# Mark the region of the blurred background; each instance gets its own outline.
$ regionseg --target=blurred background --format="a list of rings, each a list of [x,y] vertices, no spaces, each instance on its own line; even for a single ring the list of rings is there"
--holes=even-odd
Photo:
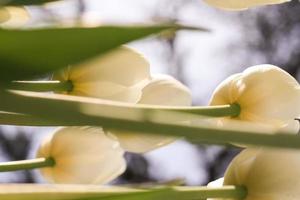
[[[155,37],[128,44],[132,47],[143,53],[150,63],[152,73],[163,73],[172,75],[189,87],[192,92],[194,105],[207,105],[214,88],[223,80],[231,74],[239,72],[253,65],[269,63],[283,68],[299,80],[300,76],[300,4],[298,0],[293,0],[288,3],[272,6],[268,6],[237,12],[222,11],[209,6],[200,0],[77,0],[67,0],[48,4],[42,7],[26,7],[31,17],[20,24],[25,27],[59,25],[68,26],[79,24],[91,26],[110,23],[136,23],[177,22],[189,25],[209,28],[211,32],[181,31],[167,37]],[[237,148],[207,145],[194,145],[182,140],[143,155],[132,154],[126,153],[128,164],[126,172],[111,184],[129,184],[149,182],[178,182],[185,185],[203,185],[222,176],[229,162],[241,150]],[[19,160],[33,158],[40,142],[44,137],[53,132],[53,128],[46,128],[0,126],[0,161]],[[0,173],[0,182],[31,183],[35,182],[42,183],[43,181],[38,172],[34,171],[24,171]]]

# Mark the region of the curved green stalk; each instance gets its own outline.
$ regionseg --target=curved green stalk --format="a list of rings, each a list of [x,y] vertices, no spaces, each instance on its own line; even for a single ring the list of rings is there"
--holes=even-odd
[[[14,171],[21,170],[33,169],[47,167],[51,167],[55,165],[55,162],[53,158],[38,158],[34,159],[17,161],[6,162],[0,163],[0,172]]]
[[[190,125],[174,123],[173,117],[177,117],[177,121],[185,121],[186,114],[182,117],[182,113],[153,110],[134,109],[126,107],[124,108],[112,105],[105,106],[94,101],[90,101],[80,98],[67,98],[63,96],[54,96],[50,95],[46,96],[34,93],[30,94],[23,94],[12,92],[0,91],[0,111],[23,113],[42,118],[63,126],[101,126],[106,129],[115,130],[113,129],[131,131],[139,133],[145,133],[183,137],[196,143],[209,143],[224,144],[233,143],[256,146],[291,148],[300,149],[300,136],[283,133],[273,134],[256,131],[255,132],[248,128],[247,129],[231,130],[219,128],[212,125]]]
[[[149,109],[149,110],[153,109],[157,109],[167,111],[175,111],[188,113],[197,114],[205,116],[217,117],[232,116],[238,116],[240,112],[240,107],[236,103],[232,105],[228,105],[206,106],[195,106],[191,107],[159,106],[139,105],[140,108]],[[9,88],[11,89],[28,91],[43,92],[53,91],[54,92],[69,92],[73,90],[73,85],[71,81],[59,82],[61,81],[15,81],[10,84]],[[124,107],[127,104],[123,104]]]
[[[201,199],[214,198],[235,199],[244,199],[247,195],[247,188],[242,186],[221,186],[217,188],[213,188],[194,186],[190,186],[186,187],[182,186],[177,186],[172,188],[176,191],[177,191],[179,196],[178,199]]]
[[[200,107],[192,107],[187,109],[181,108],[168,108],[170,107],[156,109],[147,107],[146,108],[140,107],[139,108],[149,112],[151,110],[170,111],[188,113],[195,114],[212,117],[225,116],[236,115],[236,113],[239,113],[239,107],[234,104],[230,105],[205,107],[198,108]],[[0,124],[5,125],[26,126],[59,126],[60,124],[58,123],[43,119],[39,117],[35,117],[30,115],[15,113],[5,112],[1,112],[0,110]]]
[[[78,200],[98,200],[102,199],[109,200],[168,200],[191,200],[211,198],[245,199],[247,193],[246,188],[237,186],[224,186],[217,188],[210,188],[203,186],[184,186],[172,187],[161,185],[156,185],[148,187],[119,186],[113,186],[107,187],[99,185],[64,185],[24,184],[5,184],[1,186],[2,192],[0,194],[0,199],[6,200],[10,199],[50,199],[63,200],[67,199]]]
[[[29,115],[16,113],[2,112],[0,110],[0,124],[3,125],[25,126],[58,126],[61,124],[53,122],[52,122],[48,120],[40,118],[41,117],[36,117]]]
[[[234,117],[239,115],[241,110],[239,105],[237,104],[234,104],[230,105],[224,105],[206,106],[202,106],[182,107],[176,107],[170,108],[172,107],[161,108],[157,108],[158,110],[169,111],[185,112],[186,113],[196,114],[205,116],[216,117]]]
[[[66,81],[62,82],[60,81],[13,81],[9,86],[10,89],[21,90],[27,91],[44,92],[52,91],[57,92],[67,92],[72,90],[73,89],[73,85],[71,81]]]
[[[213,198],[236,199],[244,199],[247,195],[247,188],[240,186],[225,186],[217,188],[210,188],[203,186],[187,186],[167,187],[156,188],[154,189],[149,188],[144,191],[133,192],[124,194],[118,194],[105,197],[105,200],[141,200],[139,199],[148,200],[154,200],[152,199],[161,200],[169,199],[176,200],[181,200],[202,199]],[[84,197],[80,198],[76,198],[73,200],[97,200],[101,198],[100,194],[98,198],[97,195],[95,197],[91,197],[87,198]]]

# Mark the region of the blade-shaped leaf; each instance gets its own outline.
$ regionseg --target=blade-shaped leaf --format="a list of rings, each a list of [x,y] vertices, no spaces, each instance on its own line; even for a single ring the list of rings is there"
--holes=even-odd
[[[105,26],[90,28],[57,28],[26,30],[0,30],[0,80],[24,79],[28,77],[35,76],[65,67],[106,52],[123,44],[153,34],[160,32],[164,30],[181,28],[177,25],[162,25],[158,26]]]
[[[112,200],[124,200],[131,199],[129,200],[138,199],[145,196],[149,200],[154,197],[158,197],[162,196],[165,197],[173,191],[169,188],[165,188],[151,189],[153,188],[145,189],[131,188],[127,187],[111,186],[87,185],[58,184],[51,184],[47,185],[43,184],[1,184],[0,199],[3,200],[15,200],[19,199],[26,200],[41,200],[39,199],[48,200]]]
[[[0,200],[38,200],[42,199],[45,200],[154,200],[182,200],[201,199],[222,197],[227,199],[245,197],[246,192],[245,187],[227,186],[216,188],[209,188],[201,186],[183,186],[171,187],[158,185],[154,186],[138,188],[126,186],[110,186],[88,185],[60,184],[7,184],[2,184],[0,187]]]
[[[37,4],[37,5],[46,3],[56,1],[60,1],[58,0],[7,0],[2,3],[1,0],[0,2],[1,2],[0,5],[2,4],[7,5],[19,6],[26,5],[33,5]]]
[[[0,90],[0,110],[7,112],[11,112],[22,113],[45,119],[50,123],[57,125],[66,126],[100,126],[110,130],[122,130],[135,132],[138,134],[149,134],[168,135],[178,137],[183,137],[196,143],[226,144],[230,143],[241,144],[252,146],[291,148],[300,149],[300,139],[297,135],[293,135],[282,132],[275,134],[274,130],[266,130],[261,127],[256,128],[247,124],[240,124],[238,128],[223,127],[219,127],[213,124],[206,124],[197,114],[196,116],[189,114],[170,111],[162,111],[154,109],[149,110],[136,106],[127,106],[125,107],[112,104],[103,103],[100,99],[87,98],[64,95],[43,94],[28,92],[6,92]],[[193,124],[175,123],[178,122],[187,122],[188,117],[193,118],[198,122]]]

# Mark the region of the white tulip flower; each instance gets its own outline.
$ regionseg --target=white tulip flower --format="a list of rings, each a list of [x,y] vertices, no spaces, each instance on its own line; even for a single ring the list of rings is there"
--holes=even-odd
[[[279,4],[291,1],[289,0],[204,0],[206,3],[210,5],[221,9],[230,10],[244,10],[253,7],[266,5]]]
[[[70,67],[58,72],[53,75],[53,80],[66,81],[70,81],[73,86],[72,90],[63,93],[79,96],[85,96],[131,103],[135,103],[141,98],[141,91],[145,83],[146,83],[151,79],[150,74],[149,64],[141,54],[127,47],[122,47],[112,51],[104,55],[78,65]]]
[[[169,76],[165,75],[158,75],[153,77],[152,81],[145,86],[142,91],[142,95],[138,103],[141,104],[159,105],[176,106],[191,106],[191,94],[187,87],[175,79]],[[144,153],[168,144],[177,139],[172,137],[144,134],[140,133],[124,132],[113,131],[112,133],[116,136],[121,145],[126,151],[138,153]]]
[[[101,128],[85,127],[70,127],[66,128],[62,128],[55,132],[54,135],[44,142],[40,147],[37,154],[37,157],[49,158],[53,158],[55,163],[53,167],[40,168],[41,173],[49,182],[58,183],[87,184],[106,183],[114,179],[125,171],[126,164],[123,156],[124,152],[117,141],[112,140],[106,136]]]
[[[191,106],[191,95],[189,90],[179,82],[170,76],[163,75],[151,77],[150,75],[148,62],[138,53],[126,47],[122,47],[99,58],[75,67],[70,67],[53,75],[53,80],[66,81],[70,81],[74,87],[71,91],[65,92],[68,94],[82,96],[86,96],[116,101],[132,103],[157,105],[180,106]],[[174,141],[176,138],[153,135],[146,135],[130,133],[121,133],[113,130],[113,134],[107,133],[108,136],[112,136],[116,140],[116,135],[123,148],[127,151],[139,153],[143,153],[167,144]]]
[[[210,188],[217,188],[222,186],[224,181],[224,177],[223,177],[221,178],[220,178],[208,183],[207,187]]]
[[[210,101],[210,105],[238,104],[241,110],[239,116],[228,118],[221,118],[220,122],[224,124],[229,120],[233,119],[270,125],[278,130],[286,132],[297,133],[300,125],[294,119],[300,115],[300,88],[298,82],[293,77],[283,70],[273,65],[257,65],[259,66],[254,66],[247,69],[242,73],[236,74],[231,76],[221,83],[214,92]]]
[[[300,189],[299,191],[300,183],[299,179],[300,173],[300,152],[296,150],[268,149],[246,149],[234,158],[225,173],[223,185],[219,180],[219,186],[226,185],[246,186],[248,194],[245,200],[296,200],[300,199]]]

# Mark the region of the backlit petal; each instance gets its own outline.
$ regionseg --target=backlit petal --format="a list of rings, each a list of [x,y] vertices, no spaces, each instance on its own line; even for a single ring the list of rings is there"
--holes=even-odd
[[[93,59],[76,66],[68,67],[65,69],[54,74],[53,80],[70,81],[73,83],[73,90],[66,93],[79,96],[87,96],[126,102],[136,103],[141,96],[141,90],[146,82],[150,80],[150,73],[149,64],[143,56],[137,52],[127,47],[121,47],[102,56]]]
[[[247,69],[243,73],[234,75],[230,77],[220,84],[214,92],[209,105],[220,105],[238,103],[241,108],[241,112],[239,116],[233,119],[253,122],[264,123],[278,128],[278,130],[285,132],[298,132],[298,124],[294,119],[300,115],[300,108],[299,104],[300,98],[300,88],[298,82],[290,75],[288,73],[277,67],[272,65],[258,65]]]
[[[123,151],[120,147],[118,142],[110,139],[106,136],[101,128],[83,127],[71,127],[67,128],[62,128],[55,132],[54,135],[44,142],[39,149],[36,157],[52,157],[55,161],[55,166],[51,167],[41,168],[41,172],[48,181],[56,183],[72,183],[81,184],[102,183],[106,183],[112,180],[124,172],[126,164],[123,155]]]
[[[210,5],[221,9],[230,10],[244,10],[253,7],[267,5],[278,4],[288,2],[291,0],[204,0],[206,3]]]
[[[191,95],[188,89],[182,84],[173,78],[169,76],[164,76],[160,75],[158,76],[154,76],[153,80],[143,88],[142,92],[142,96],[138,103],[144,104],[159,105],[182,106],[187,106],[191,105]],[[168,144],[176,140],[176,138],[170,137],[147,134],[147,135],[141,133],[123,132],[113,131],[113,134],[116,135],[122,147],[127,151],[138,153],[144,153]]]
[[[247,149],[242,152],[232,161],[225,174],[224,181],[224,185],[243,185],[247,187],[248,193],[246,200],[295,200],[300,198],[300,189],[299,191],[300,184],[299,179],[300,173],[299,169],[300,165],[300,152],[294,150],[272,149]]]

